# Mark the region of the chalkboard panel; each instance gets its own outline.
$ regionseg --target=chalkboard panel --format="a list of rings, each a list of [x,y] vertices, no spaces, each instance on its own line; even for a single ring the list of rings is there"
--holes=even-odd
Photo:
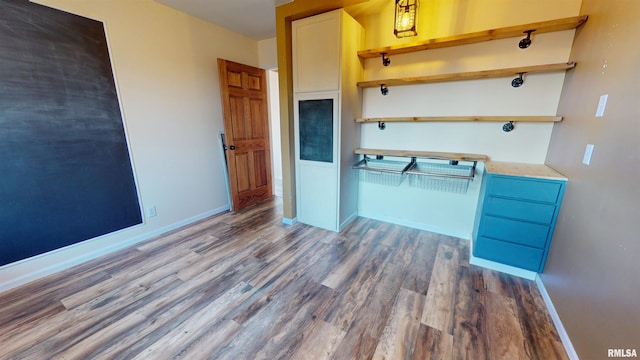
[[[0,266],[141,223],[142,218],[107,46],[103,23],[23,0],[0,0]]]
[[[303,100],[299,101],[299,128],[300,160],[306,160],[333,163],[333,99],[321,99],[319,100]]]

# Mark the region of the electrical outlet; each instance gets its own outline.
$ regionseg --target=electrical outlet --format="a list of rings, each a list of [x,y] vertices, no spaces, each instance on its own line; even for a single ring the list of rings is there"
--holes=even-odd
[[[147,208],[147,217],[155,217],[157,214],[156,208],[155,205],[154,205]]]
[[[586,165],[590,165],[591,157],[594,149],[594,145],[592,144],[587,144],[585,150],[583,158],[582,163]]]

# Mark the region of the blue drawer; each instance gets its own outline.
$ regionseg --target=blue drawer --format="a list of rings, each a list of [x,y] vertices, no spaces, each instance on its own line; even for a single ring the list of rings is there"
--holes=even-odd
[[[551,224],[553,220],[555,211],[555,205],[549,204],[536,203],[524,201],[493,197],[489,196],[484,203],[484,213],[487,215],[492,215],[536,222],[547,224]]]
[[[563,183],[555,181],[547,181],[538,179],[524,178],[518,178],[494,175],[489,175],[490,177],[487,182],[487,187],[486,191],[488,195],[507,197],[536,201],[552,203],[556,203]]]
[[[549,230],[549,226],[490,216],[484,216],[483,223],[479,235],[481,237],[487,237],[542,249],[545,247]]]
[[[517,267],[524,269],[539,272],[544,252],[540,249],[536,249],[525,246],[519,245],[481,237],[475,244],[473,250],[474,256],[488,260],[497,262]]]

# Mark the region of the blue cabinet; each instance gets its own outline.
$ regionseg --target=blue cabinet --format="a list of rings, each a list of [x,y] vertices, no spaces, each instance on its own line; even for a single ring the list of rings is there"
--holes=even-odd
[[[473,236],[473,256],[483,259],[535,272],[542,272],[566,185],[566,178],[544,165],[497,163],[485,163],[486,170],[483,177]],[[517,167],[517,171],[504,171],[513,167]]]

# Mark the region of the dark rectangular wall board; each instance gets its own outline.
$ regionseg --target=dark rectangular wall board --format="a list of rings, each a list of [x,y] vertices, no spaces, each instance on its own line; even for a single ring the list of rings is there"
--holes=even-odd
[[[333,163],[333,99],[318,99],[316,100],[303,100],[299,101],[299,126],[300,160],[315,161]]]
[[[97,21],[22,0],[0,0],[0,266],[142,223],[142,216],[108,49],[103,23]]]

